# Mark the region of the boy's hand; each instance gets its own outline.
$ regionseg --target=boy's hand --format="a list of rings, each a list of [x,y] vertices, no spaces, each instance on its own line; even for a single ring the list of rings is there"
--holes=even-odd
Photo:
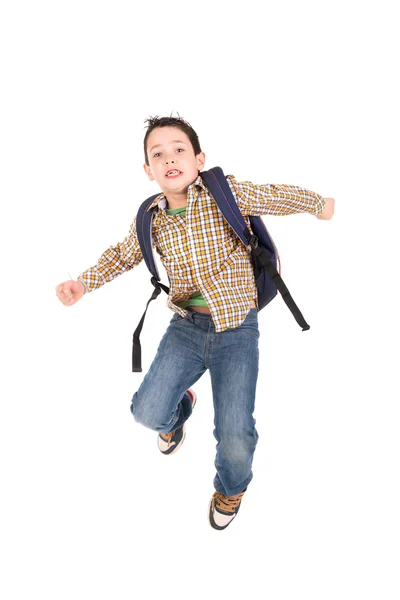
[[[315,216],[319,219],[322,220],[327,220],[331,219],[334,213],[334,208],[335,200],[332,198],[324,198],[325,202],[325,206],[323,212]]]
[[[70,306],[76,303],[84,294],[85,290],[83,284],[79,281],[70,280],[59,284],[56,288],[56,294],[60,301],[66,306]]]

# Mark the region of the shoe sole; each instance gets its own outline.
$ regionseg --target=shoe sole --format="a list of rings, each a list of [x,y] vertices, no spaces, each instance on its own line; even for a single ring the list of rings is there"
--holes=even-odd
[[[197,400],[197,396],[195,392],[189,388],[190,391],[193,396],[192,406],[192,410],[193,410],[196,404]]]

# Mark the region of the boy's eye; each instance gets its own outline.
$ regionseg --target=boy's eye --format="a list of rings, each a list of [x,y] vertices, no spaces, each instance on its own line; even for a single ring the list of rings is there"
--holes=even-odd
[[[158,152],[153,154],[153,158],[156,158],[161,155],[161,152]],[[183,148],[180,148],[176,149],[176,152],[184,152],[184,149]]]

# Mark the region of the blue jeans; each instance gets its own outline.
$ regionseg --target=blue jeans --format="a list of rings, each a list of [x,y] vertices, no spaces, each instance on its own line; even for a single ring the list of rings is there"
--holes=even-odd
[[[239,327],[217,333],[210,315],[191,310],[187,319],[175,313],[161,341],[155,358],[139,389],[132,398],[131,410],[136,421],[151,429],[161,433],[168,433],[183,425],[192,413],[192,404],[186,392],[209,368],[211,378],[214,408],[214,436],[217,440],[215,466],[217,471],[214,481],[215,490],[229,497],[244,490],[252,479],[252,461],[258,437],[253,416],[258,368],[258,312],[256,308],[250,310],[244,321]]]

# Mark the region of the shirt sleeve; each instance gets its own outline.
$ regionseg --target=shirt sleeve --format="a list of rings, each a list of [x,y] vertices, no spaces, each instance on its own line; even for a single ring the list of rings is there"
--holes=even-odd
[[[249,181],[239,182],[232,175],[228,175],[227,180],[236,198],[238,206],[242,214],[259,216],[268,214],[283,216],[298,213],[307,212],[315,215],[319,214],[323,211],[325,204],[325,200],[320,195],[301,187],[291,185],[281,184],[277,185],[273,184],[257,185]]]
[[[87,287],[87,291],[89,292],[100,287],[123,273],[128,271],[140,263],[143,258],[136,231],[136,216],[132,223],[127,237],[121,242],[107,249],[98,260],[97,264],[82,272],[77,278],[83,280]]]

